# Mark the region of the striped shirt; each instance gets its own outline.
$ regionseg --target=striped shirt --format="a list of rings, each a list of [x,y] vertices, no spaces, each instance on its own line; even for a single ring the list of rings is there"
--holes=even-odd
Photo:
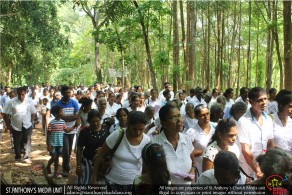
[[[76,101],[72,99],[70,99],[68,103],[64,102],[63,99],[62,99],[57,102],[56,101],[56,106],[61,106],[63,111],[63,115],[65,116],[67,115],[71,115],[75,114],[79,111],[79,107],[77,101]],[[76,121],[69,121],[71,122],[66,122],[66,124],[69,128],[70,127],[74,126],[75,122]],[[75,129],[68,133],[69,134],[75,134],[77,133],[77,129],[75,127]]]
[[[53,146],[63,146],[63,139],[64,129],[68,128],[67,127],[65,121],[61,119],[59,120],[54,119],[49,123],[48,128],[48,132],[51,132],[50,139],[50,145]]]

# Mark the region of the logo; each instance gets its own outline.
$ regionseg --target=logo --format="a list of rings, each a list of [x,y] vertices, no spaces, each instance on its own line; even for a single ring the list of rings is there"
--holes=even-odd
[[[284,183],[282,182],[288,181],[288,177],[286,175],[283,179],[283,177],[279,175],[273,175],[269,176],[266,180],[266,188],[267,186],[268,190],[272,192],[272,194],[288,194],[287,188],[286,190],[284,187]]]

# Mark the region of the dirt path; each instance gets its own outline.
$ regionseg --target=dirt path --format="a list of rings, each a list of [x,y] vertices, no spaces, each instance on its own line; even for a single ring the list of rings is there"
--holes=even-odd
[[[15,163],[14,160],[15,155],[14,154],[11,147],[10,132],[2,133],[2,140],[0,143],[0,166],[1,178],[5,178],[8,184],[21,185],[29,185],[35,183],[36,178],[42,178],[45,180],[44,166],[42,165],[47,162],[50,158],[49,153],[46,148],[45,137],[41,129],[41,124],[38,124],[34,130],[33,129],[31,156],[32,164]],[[68,178],[62,178],[62,182],[64,182],[67,184],[75,184],[76,178],[75,173],[76,163],[75,156],[75,152],[71,156],[71,172]],[[60,172],[62,172],[62,169],[60,165]],[[61,157],[60,160],[61,163]]]

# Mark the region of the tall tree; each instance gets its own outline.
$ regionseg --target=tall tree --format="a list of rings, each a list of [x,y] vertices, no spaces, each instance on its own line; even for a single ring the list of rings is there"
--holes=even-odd
[[[133,1],[134,5],[137,10],[139,17],[139,22],[142,28],[143,36],[146,50],[147,56],[147,62],[150,70],[151,76],[151,82],[154,89],[157,89],[155,73],[153,67],[151,52],[150,47],[149,41],[148,30],[145,24],[144,17],[141,12],[140,8],[137,1]]]
[[[173,21],[173,88],[174,92],[176,92],[178,88],[179,72],[179,37],[178,26],[178,22],[177,1],[173,1],[172,3]]]
[[[283,22],[284,42],[284,70],[285,74],[284,81],[284,85],[285,89],[290,90],[292,90],[292,76],[291,78],[292,72],[292,47],[291,49],[292,41],[292,36],[291,13],[291,1],[283,1]]]
[[[102,82],[102,75],[100,62],[99,49],[99,31],[104,24],[105,24],[108,19],[108,16],[102,14],[100,10],[102,5],[100,5],[101,3],[101,1],[95,1],[95,3],[94,3],[90,1],[83,1],[75,0],[74,3],[75,3],[74,6],[76,5],[81,6],[82,9],[87,15],[91,20],[93,27],[93,33],[92,33],[95,44],[95,61],[96,71],[97,81]]]

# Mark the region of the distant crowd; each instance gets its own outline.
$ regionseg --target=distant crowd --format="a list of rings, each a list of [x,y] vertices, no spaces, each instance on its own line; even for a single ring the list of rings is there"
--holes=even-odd
[[[199,185],[203,184],[212,185],[265,185],[268,178],[273,175],[287,176],[288,179],[282,182],[284,191],[289,193],[288,185],[292,183],[292,92],[285,89],[278,91],[272,88],[267,91],[261,87],[241,88],[239,97],[234,97],[233,89],[229,88],[222,92],[215,88],[210,91],[199,87],[193,88],[189,91],[179,90],[175,94],[172,89],[171,83],[166,82],[163,89],[159,91],[155,89],[145,90],[140,86],[135,86],[128,88],[117,87],[96,82],[94,85],[86,87],[82,84],[76,87],[72,85],[67,86],[55,87],[46,82],[42,86],[22,87],[13,90],[7,86],[0,92],[0,133],[10,131],[12,148],[15,155],[15,163],[32,163],[30,158],[31,146],[31,136],[35,125],[41,122],[43,131],[51,157],[46,168],[46,176],[57,178],[66,177],[70,174],[75,174],[79,177],[75,184],[84,184],[107,185],[108,191],[131,191],[135,194],[158,194],[158,185],[172,186],[177,184],[190,185]],[[76,152],[76,170],[71,169],[71,152]],[[62,167],[59,167],[59,160],[62,156]],[[111,165],[109,170],[107,165],[109,161]],[[54,164],[54,172],[50,169]]]

